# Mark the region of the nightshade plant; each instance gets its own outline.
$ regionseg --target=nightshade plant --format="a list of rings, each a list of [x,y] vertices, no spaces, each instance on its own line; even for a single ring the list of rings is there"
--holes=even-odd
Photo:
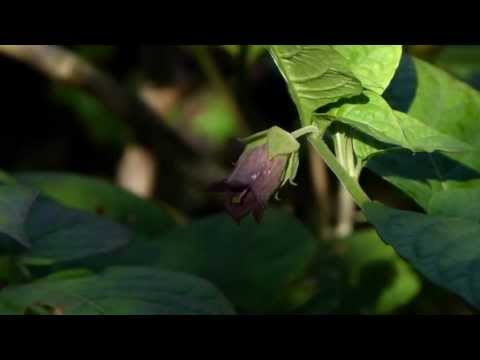
[[[475,192],[474,188],[451,191],[450,186],[443,184],[430,199],[430,208],[445,214],[443,217],[396,210],[370,200],[360,186],[358,181],[361,171],[371,160],[386,157],[394,157],[415,164],[415,154],[422,153],[418,158],[422,160],[426,157],[436,172],[435,176],[443,183],[449,176],[437,163],[437,158],[471,158],[476,149],[466,141],[465,136],[456,137],[448,131],[449,127],[464,126],[463,122],[475,122],[480,116],[480,112],[472,112],[469,119],[460,119],[462,123],[443,124],[442,119],[433,118],[439,114],[417,117],[411,106],[404,112],[395,110],[382,95],[390,83],[401,61],[401,46],[317,46],[291,45],[286,46],[270,46],[269,51],[286,82],[291,96],[298,110],[300,123],[305,127],[296,131],[312,127],[316,128],[308,136],[308,140],[345,187],[384,240],[393,247],[433,282],[444,286],[461,295],[472,304],[480,307],[480,246],[475,245],[480,235],[477,223],[466,223],[457,197],[458,208],[452,207],[448,193],[452,196]],[[475,91],[416,59],[413,71],[419,71],[418,77],[422,80],[422,71],[433,77],[438,76],[469,97],[475,96],[474,104],[478,106],[479,97]],[[441,88],[441,95],[434,104],[428,104],[427,94],[416,93],[417,108],[432,105],[448,110],[450,116],[454,110],[470,104],[452,103],[447,94],[449,89]],[[393,178],[386,175],[398,170],[395,162],[389,163],[383,162],[381,168],[373,167],[374,171],[406,190],[407,184],[402,182],[400,172]],[[273,172],[270,187],[266,193],[267,198],[278,183],[278,173]],[[324,138],[334,141],[335,154],[331,151]],[[232,197],[227,197],[226,206],[231,213]],[[278,140],[286,145],[292,140],[285,137]],[[454,162],[454,167],[461,168],[462,162]],[[348,127],[334,128],[338,122]],[[419,89],[426,85],[419,83]],[[457,181],[462,179],[461,172]],[[261,172],[261,160],[258,165]]]
[[[242,139],[245,147],[229,176],[213,185],[210,190],[223,192],[225,209],[237,223],[221,213],[186,223],[165,205],[152,203],[102,181],[75,175],[46,173],[0,174],[0,273],[7,284],[0,288],[0,314],[194,314],[281,313],[323,314],[340,313],[390,313],[411,301],[420,292],[420,274],[433,283],[458,295],[477,310],[480,306],[480,94],[474,89],[435,66],[404,53],[399,45],[274,45],[265,47],[282,77],[298,113],[298,126],[293,132],[276,125]],[[299,165],[305,162],[303,148],[310,147],[331,170],[374,229],[360,230],[334,243],[345,249],[339,256],[326,242],[316,240],[305,226],[284,210],[266,208],[272,196],[289,183],[294,185]],[[412,198],[422,211],[399,210],[370,199],[361,185],[360,175],[367,168]],[[370,271],[378,285],[362,279]],[[381,278],[390,271],[391,278]]]

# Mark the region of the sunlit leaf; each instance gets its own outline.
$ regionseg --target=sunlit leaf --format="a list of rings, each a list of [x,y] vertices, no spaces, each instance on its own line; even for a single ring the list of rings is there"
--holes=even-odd
[[[287,83],[292,98],[296,105],[303,123],[310,124],[313,112],[323,106],[335,102],[341,98],[359,95],[362,91],[362,85],[350,69],[347,59],[338,52],[330,45],[283,45],[270,47],[270,52],[276,64]]]
[[[440,150],[452,152],[461,152],[473,150],[469,145],[450,136],[444,133],[439,132],[413,117],[398,111],[392,110],[386,101],[380,96],[371,91],[367,91],[355,101],[351,103],[347,102],[330,110],[328,114],[336,120],[343,122],[357,129],[379,141],[409,149],[415,152],[421,151],[432,152],[436,150]]]
[[[480,93],[441,70],[420,60],[405,57],[395,77],[385,95],[388,102],[395,105],[396,109],[401,109],[431,128],[473,146],[473,151],[454,153],[413,154],[407,151],[391,151],[372,158],[366,166],[411,196],[423,209],[428,209],[428,203],[433,194],[454,188],[476,187],[480,186],[480,123],[478,119],[480,112]],[[413,85],[416,91],[410,91]]]
[[[357,79],[361,81],[363,87],[381,95],[384,91],[392,79],[401,59],[402,49],[402,45],[333,45],[334,49],[345,57],[348,61],[351,70]]]

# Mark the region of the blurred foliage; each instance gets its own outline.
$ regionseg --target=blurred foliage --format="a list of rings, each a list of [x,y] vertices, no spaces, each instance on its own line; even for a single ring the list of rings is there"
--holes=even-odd
[[[78,45],[71,48],[80,56],[93,63],[97,65],[106,65],[115,56],[116,52],[116,47],[109,45]]]
[[[362,230],[349,237],[339,241],[342,251],[343,258],[348,272],[348,289],[342,305],[342,310],[350,313],[379,314],[387,314],[408,303],[421,291],[421,281],[419,277],[406,262],[399,257],[394,250],[380,239],[374,230]]]
[[[75,120],[79,122],[84,126],[92,141],[100,145],[120,148],[129,142],[133,141],[134,138],[132,130],[124,121],[122,121],[94,97],[81,90],[61,85],[53,84],[51,90],[52,101],[65,108],[73,112]]]
[[[439,53],[435,60],[436,65],[447,70],[458,77],[468,82],[480,74],[480,49],[475,46],[447,46]]]
[[[256,45],[224,45],[223,48],[233,56],[237,58],[241,56],[244,51],[246,54],[246,61],[249,66],[253,65],[261,56],[266,55],[267,51],[266,46]]]
[[[215,149],[221,148],[227,141],[235,137],[238,133],[238,129],[235,116],[230,107],[223,96],[219,95],[218,91],[207,89],[203,89],[192,95],[178,102],[166,115],[166,120],[178,128],[187,128],[192,137],[199,139],[208,146]]]

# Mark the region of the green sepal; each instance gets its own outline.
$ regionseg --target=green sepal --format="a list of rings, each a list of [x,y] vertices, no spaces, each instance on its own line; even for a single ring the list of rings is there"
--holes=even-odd
[[[248,151],[252,150],[257,147],[261,146],[267,143],[267,138],[265,137],[260,137],[250,142],[245,146],[245,150],[243,151]]]
[[[299,154],[298,152],[291,154],[291,159],[288,169],[287,167],[288,177],[289,183],[294,186],[298,186],[297,185],[294,181],[295,178],[297,174],[299,165]]]
[[[299,156],[298,152],[296,152],[291,154],[288,158],[286,167],[283,176],[282,181],[280,187],[283,187],[287,182],[287,181],[292,185],[297,186],[297,184],[293,181],[296,176],[298,170],[299,162]]]
[[[267,135],[268,153],[270,159],[278,155],[288,155],[299,151],[300,145],[296,139],[288,132],[275,125],[268,130]]]
[[[266,130],[265,130],[258,132],[246,137],[238,139],[241,142],[248,144],[267,136],[269,129],[268,129]]]

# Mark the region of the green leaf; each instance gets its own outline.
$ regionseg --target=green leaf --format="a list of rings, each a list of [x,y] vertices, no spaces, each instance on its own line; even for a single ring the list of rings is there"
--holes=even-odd
[[[303,125],[309,125],[314,111],[323,106],[337,101],[342,98],[362,94],[362,85],[352,72],[349,66],[349,62],[331,45],[317,45],[313,46],[301,45],[270,46],[270,52],[276,64],[287,83],[291,95],[297,107]]]
[[[21,254],[20,259],[24,264],[41,265],[49,265],[55,263],[75,260],[101,253],[108,253],[127,244],[130,236],[129,231],[124,227],[109,220],[78,210],[68,208],[48,199],[40,197],[32,206],[24,226],[31,243],[31,248]]]
[[[18,182],[40,190],[43,194],[52,198],[69,207],[84,210],[95,214],[104,215],[116,222],[126,224],[134,231],[149,236],[162,234],[176,226],[179,221],[178,216],[165,204],[146,201],[129,192],[100,179],[78,175],[63,173],[23,173],[16,175]]]
[[[0,314],[22,314],[33,307],[44,309],[48,312],[57,311],[66,315],[137,315],[160,314],[233,314],[234,310],[222,294],[206,281],[192,276],[142,267],[114,267],[95,275],[83,275],[78,274],[56,275],[42,279],[31,284],[12,287],[8,287],[0,292]]]
[[[434,193],[429,202],[427,210],[429,214],[447,216],[457,217],[474,221],[480,222],[480,188],[466,188],[464,189],[450,189]]]
[[[129,246],[116,253],[85,260],[74,265],[96,269],[113,265],[145,265],[193,274],[209,280],[223,292],[236,306],[247,312],[274,312],[302,305],[291,301],[290,294],[296,291],[297,281],[302,279],[316,250],[316,241],[302,224],[284,212],[272,209],[266,212],[261,224],[257,224],[249,217],[239,225],[226,215],[221,214],[194,221],[190,224],[150,241],[134,239]]]
[[[347,293],[344,297],[343,312],[370,314],[387,314],[402,306],[408,304],[421,290],[421,280],[405,261],[399,257],[391,247],[382,242],[375,231],[371,229],[357,232],[350,236],[339,241],[343,249],[343,258],[348,274],[348,288]]]
[[[370,203],[365,205],[364,210],[369,222],[373,224],[384,241],[394,247],[397,252],[433,283],[443,287],[459,295],[475,307],[480,308],[480,224],[476,221],[456,217],[427,215],[414,212],[392,209],[377,203]]]
[[[386,101],[379,95],[371,91],[365,91],[364,94],[356,99],[356,103],[345,103],[330,110],[327,114],[333,117],[337,120],[349,125],[380,141],[390,144],[401,146],[415,152],[422,151],[431,152],[436,150],[440,150],[452,152],[459,152],[472,150],[469,145],[450,136],[439,132],[423,123],[415,118],[400,112],[392,110]]]
[[[401,59],[402,49],[401,45],[336,45],[332,47],[348,60],[349,66],[355,77],[361,81],[363,87],[380,95],[383,93],[393,77]]]
[[[410,107],[409,114],[417,118],[432,127],[443,133],[447,133],[454,137],[472,145],[476,145],[480,144],[480,134],[471,130],[478,130],[480,126],[475,119],[480,112],[480,93],[464,83],[454,78],[445,72],[427,63],[414,58],[415,69],[417,76],[417,89],[415,98]]]
[[[420,60],[405,57],[390,87],[385,94],[387,101],[430,127],[444,134],[448,134],[453,137],[471,145],[475,151],[456,153],[411,154],[405,151],[388,152],[374,157],[366,164],[369,168],[408,194],[421,206],[426,210],[433,194],[455,188],[476,187],[480,186],[480,123],[476,120],[480,113],[480,93],[441,70]]]
[[[32,247],[27,234],[25,231],[25,223],[31,207],[37,196],[37,192],[26,187],[14,185],[0,185],[0,248],[7,251],[17,249],[19,243],[24,249]]]

